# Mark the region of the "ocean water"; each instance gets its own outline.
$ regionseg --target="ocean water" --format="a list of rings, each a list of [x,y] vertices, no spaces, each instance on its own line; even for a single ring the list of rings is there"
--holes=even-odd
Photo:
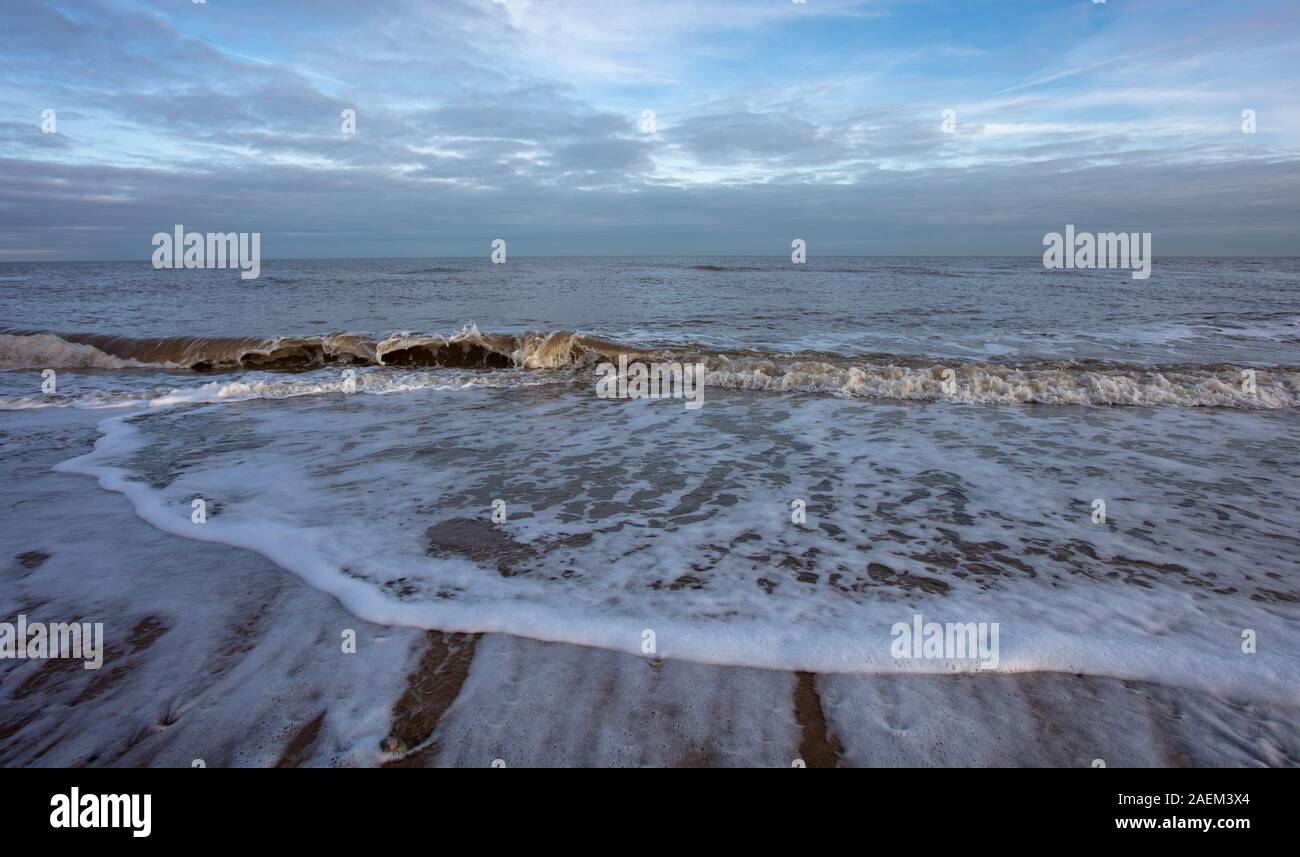
[[[894,658],[893,626],[913,621],[998,623],[997,672],[1052,670],[1155,681],[1265,700],[1300,701],[1300,259],[1160,259],[1150,280],[1132,281],[1126,271],[1045,271],[1037,258],[815,258],[801,266],[765,257],[463,260],[267,261],[255,282],[230,271],[155,271],[146,263],[0,263],[0,410],[46,415],[52,432],[66,408],[103,411],[96,448],[55,465],[127,495],[139,516],[167,534],[252,548],[374,623],[455,631],[492,631],[644,654],[648,630],[660,658],[830,673],[982,672],[972,660]],[[704,406],[688,409],[680,399],[609,400],[596,396],[597,364],[619,356],[705,363]],[[208,522],[191,521],[193,499],[206,500]],[[44,369],[54,369],[57,390],[41,391]],[[1242,652],[1243,631],[1258,641],[1255,653]]]

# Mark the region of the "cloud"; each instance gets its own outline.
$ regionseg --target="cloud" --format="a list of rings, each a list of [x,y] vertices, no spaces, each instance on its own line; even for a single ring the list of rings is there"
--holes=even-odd
[[[515,253],[779,252],[796,232],[824,252],[1034,252],[1042,232],[1070,222],[1162,232],[1161,252],[1293,252],[1300,222],[1293,200],[1300,156],[1295,115],[1297,47],[1283,32],[1296,13],[1270,0],[1185,13],[1143,47],[1168,4],[1081,10],[1065,1],[1010,18],[990,9],[937,10],[932,4],[688,2],[641,4],[469,0],[263,4],[243,0],[162,6],[118,0],[55,0],[0,6],[0,48],[8,73],[0,94],[0,253],[71,258],[147,258],[151,234],[179,222],[204,230],[263,231],[267,256],[474,254],[507,226]],[[1242,135],[1238,118],[1245,106],[1258,111],[1260,133]],[[60,134],[40,134],[40,110],[58,109]],[[656,109],[657,133],[642,133],[637,120],[644,106]],[[342,134],[342,110],[356,110],[357,134]],[[956,110],[956,134],[941,133],[940,113]]]

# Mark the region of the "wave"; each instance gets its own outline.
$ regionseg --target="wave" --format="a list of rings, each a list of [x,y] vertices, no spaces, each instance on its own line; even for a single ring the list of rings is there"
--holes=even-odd
[[[118,369],[152,367],[207,372],[257,370],[305,371],[333,366],[466,369],[471,370],[571,370],[573,380],[586,383],[597,364],[617,361],[621,353],[631,360],[706,364],[706,386],[743,390],[833,394],[841,397],[941,401],[976,404],[1040,403],[1061,405],[1218,407],[1248,409],[1280,409],[1300,405],[1300,367],[1254,368],[1254,390],[1248,390],[1246,367],[1224,364],[1139,365],[1089,360],[1025,360],[1012,364],[958,361],[919,355],[873,354],[847,356],[817,351],[784,352],[687,346],[650,347],[635,346],[567,331],[486,334],[471,324],[453,335],[399,332],[380,339],[357,333],[270,337],[174,337],[147,339],[86,333],[0,332],[0,368],[81,368]]]
[[[1254,392],[1246,391],[1241,368],[1226,366],[1137,366],[1081,361],[1036,361],[1027,365],[1011,366],[984,363],[903,365],[914,358],[902,358],[883,364],[838,365],[817,361],[793,361],[783,366],[771,361],[756,361],[756,365],[729,365],[707,372],[707,386],[749,389],[832,393],[848,397],[926,400],[973,404],[1054,404],[1058,405],[1222,407],[1248,409],[1279,409],[1300,405],[1300,369],[1256,370]]]
[[[108,369],[143,368],[147,364],[131,358],[118,357],[93,345],[74,341],[66,337],[38,332],[24,333],[0,332],[0,368],[85,368]]]
[[[304,370],[330,365],[413,366],[499,369],[513,367],[535,369],[589,365],[628,349],[570,332],[506,334],[481,333],[473,324],[450,336],[400,331],[382,339],[351,333],[260,338],[185,336],[154,338],[140,338],[90,333],[51,333],[42,331],[10,330],[0,332],[0,368],[133,368],[146,366],[203,372],[257,369]]]

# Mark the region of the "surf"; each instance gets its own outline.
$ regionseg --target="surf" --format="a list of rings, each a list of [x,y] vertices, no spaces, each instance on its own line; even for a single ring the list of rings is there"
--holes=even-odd
[[[1159,407],[1216,407],[1248,410],[1293,408],[1300,404],[1300,366],[1247,367],[1223,363],[1137,364],[1078,359],[1021,359],[1014,362],[973,361],[933,355],[877,353],[850,355],[827,352],[721,348],[696,343],[650,344],[621,342],[572,331],[483,332],[473,323],[452,334],[400,331],[380,337],[354,332],[263,337],[217,336],[128,337],[108,334],[12,330],[0,331],[0,369],[178,370],[201,374],[233,374],[256,371],[296,374],[347,368],[360,369],[375,389],[385,386],[377,371],[455,369],[479,372],[564,370],[575,384],[589,384],[600,366],[634,360],[705,367],[705,384],[713,388],[755,392],[823,394],[855,399],[906,400],[985,405],[1026,404]],[[317,385],[325,392],[334,389],[337,379],[323,375]],[[276,387],[260,377],[256,383]]]

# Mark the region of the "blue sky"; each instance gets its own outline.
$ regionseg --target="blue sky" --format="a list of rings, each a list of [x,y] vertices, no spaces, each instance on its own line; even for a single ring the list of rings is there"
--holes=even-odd
[[[260,231],[266,257],[486,255],[492,238],[507,238],[512,255],[788,253],[791,238],[806,239],[810,254],[1040,254],[1043,234],[1073,222],[1080,230],[1153,232],[1156,255],[1300,254],[1300,3],[1029,0],[1022,2],[707,0],[371,0],[206,0],[5,0],[0,18],[0,259],[149,259],[152,235],[180,223],[197,231]],[[342,110],[356,110],[356,134],[341,132]],[[57,133],[41,133],[42,110],[55,110]],[[1257,133],[1242,133],[1244,109],[1256,111]],[[646,109],[656,113],[653,134],[640,123]],[[956,112],[950,134],[941,125],[944,110]]]

